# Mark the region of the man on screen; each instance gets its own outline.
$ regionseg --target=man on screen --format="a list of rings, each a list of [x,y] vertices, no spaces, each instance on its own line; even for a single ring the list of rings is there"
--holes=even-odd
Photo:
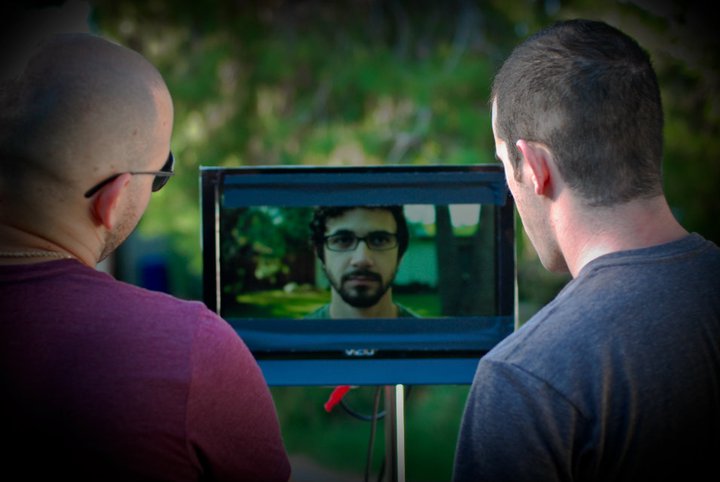
[[[305,318],[381,318],[416,317],[413,313],[392,300],[392,286],[400,261],[408,246],[409,233],[402,206],[334,206],[317,208],[310,224],[312,241],[315,251],[331,286],[331,301]]]

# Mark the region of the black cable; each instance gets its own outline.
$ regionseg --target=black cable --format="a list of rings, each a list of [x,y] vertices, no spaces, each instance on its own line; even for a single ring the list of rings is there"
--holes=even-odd
[[[386,462],[386,456],[384,456],[381,464],[377,480],[377,482],[382,482],[384,477]]]
[[[372,421],[372,415],[361,414],[350,407],[347,403],[344,398],[338,402],[345,412],[357,419],[368,422]],[[410,393],[412,389],[412,385],[407,385],[405,393],[405,401],[409,398]],[[385,411],[377,413],[377,418],[380,420],[384,418],[386,414]]]
[[[372,423],[366,463],[365,478],[365,482],[368,482],[370,469],[372,460],[372,451],[373,451],[377,420],[383,419],[387,415],[385,411],[379,412],[379,400],[382,386],[377,386],[375,394],[373,411],[371,415],[362,414],[350,408],[343,398],[339,403],[345,412],[354,417],[363,421],[367,421]],[[386,456],[383,457],[377,481],[382,482],[386,466]],[[405,385],[405,398],[407,402],[413,386]]]
[[[373,419],[373,414],[367,415],[359,413],[348,406],[344,399],[339,402],[344,411],[355,418],[359,419],[363,421],[371,422]],[[383,419],[385,416],[385,410],[375,415],[375,418],[379,420]]]
[[[378,417],[380,398],[382,387],[378,386],[375,393],[371,424],[371,429],[366,462],[365,476],[364,481],[369,482],[369,474],[371,469],[375,435]]]

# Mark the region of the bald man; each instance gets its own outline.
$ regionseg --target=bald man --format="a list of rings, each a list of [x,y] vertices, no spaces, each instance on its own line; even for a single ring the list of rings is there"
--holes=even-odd
[[[94,268],[122,243],[139,222],[153,193],[164,186],[173,174],[174,160],[169,148],[174,114],[171,97],[160,73],[139,54],[90,34],[55,34],[38,45],[18,68],[4,69],[0,86],[0,381],[2,388],[3,466],[15,468],[23,479],[122,480],[288,480],[290,470],[271,396],[258,367],[244,343],[228,324],[202,305],[125,284]]]

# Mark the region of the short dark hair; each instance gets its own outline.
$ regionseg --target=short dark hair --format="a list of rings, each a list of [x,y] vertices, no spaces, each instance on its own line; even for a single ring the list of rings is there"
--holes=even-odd
[[[383,210],[389,211],[392,215],[397,225],[398,251],[398,261],[402,258],[409,244],[409,232],[402,205],[380,205],[378,206],[324,206],[315,208],[312,219],[310,223],[311,237],[311,241],[315,248],[318,258],[324,262],[324,238],[326,234],[326,226],[327,220],[341,216],[346,212],[354,209]]]
[[[508,155],[516,173],[521,159],[515,143],[520,139],[542,143],[551,150],[560,173],[569,186],[584,196],[587,204],[593,206],[610,206],[638,198],[649,198],[662,194],[663,115],[658,82],[648,54],[629,36],[603,22],[586,20],[569,20],[559,22],[535,34],[515,48],[498,72],[493,82],[491,101],[496,103],[496,135],[508,144]]]

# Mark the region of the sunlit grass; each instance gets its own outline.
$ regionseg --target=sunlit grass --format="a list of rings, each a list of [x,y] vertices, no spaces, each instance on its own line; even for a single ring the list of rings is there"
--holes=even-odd
[[[241,294],[236,297],[237,305],[224,307],[224,314],[231,317],[256,318],[300,318],[314,311],[330,301],[330,292],[315,290],[300,290],[289,292],[282,290],[267,290]],[[402,293],[394,295],[394,300],[401,304],[422,317],[440,316],[440,301],[438,296],[433,294],[410,294]]]

